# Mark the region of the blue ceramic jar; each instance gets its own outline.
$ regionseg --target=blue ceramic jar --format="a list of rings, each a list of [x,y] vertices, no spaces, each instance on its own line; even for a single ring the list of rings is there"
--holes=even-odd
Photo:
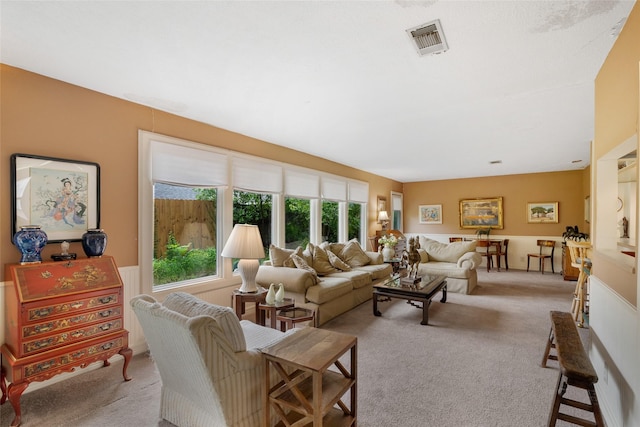
[[[86,233],[83,234],[82,239],[82,246],[85,253],[88,257],[98,257],[102,256],[106,248],[107,242],[107,236],[105,232],[101,229],[88,229]]]
[[[38,263],[42,261],[41,254],[42,249],[46,246],[48,239],[47,234],[37,225],[28,225],[24,226],[21,226],[19,231],[14,234],[13,242],[20,251],[22,255],[20,261],[21,264],[32,263]]]

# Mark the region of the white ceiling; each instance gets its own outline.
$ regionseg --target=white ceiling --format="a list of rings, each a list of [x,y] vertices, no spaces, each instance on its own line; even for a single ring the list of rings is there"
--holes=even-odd
[[[634,1],[163,1],[38,1],[1,1],[1,62],[297,150],[322,157],[403,182],[580,169],[589,164],[589,144],[593,137],[594,80],[615,40],[616,30],[632,9]],[[440,18],[450,50],[440,55],[419,56],[405,30]]]

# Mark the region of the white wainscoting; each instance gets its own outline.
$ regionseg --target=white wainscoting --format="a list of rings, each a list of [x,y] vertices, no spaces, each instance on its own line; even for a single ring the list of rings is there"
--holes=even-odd
[[[595,385],[596,390],[606,423],[610,427],[640,426],[640,318],[638,310],[617,294],[596,276],[592,275],[590,279],[590,304],[589,321],[592,334],[590,357],[598,375],[599,380]]]
[[[509,239],[508,254],[509,265],[510,269],[523,270],[527,270],[527,253],[538,253],[539,249],[535,242],[538,240],[555,240],[557,243],[554,253],[554,267],[556,275],[562,273],[562,238],[558,236],[522,236],[494,235],[489,238],[502,239]],[[407,238],[417,235],[421,235],[444,243],[449,243],[449,237],[461,237],[472,238],[476,236],[469,234],[445,234],[411,233],[404,233]],[[539,265],[537,259],[531,259],[530,271],[538,271]],[[552,271],[548,260],[545,265],[545,274]],[[482,267],[487,269],[484,257]]]

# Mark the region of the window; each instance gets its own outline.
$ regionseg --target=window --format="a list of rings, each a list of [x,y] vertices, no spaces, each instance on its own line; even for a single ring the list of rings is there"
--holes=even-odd
[[[285,197],[285,247],[294,249],[298,246],[306,247],[310,240],[310,213],[311,209],[310,200],[291,197]]]
[[[356,238],[361,242],[366,241],[368,184],[325,173],[149,132],[139,131],[139,218],[140,278],[143,293],[168,292],[177,287],[189,287],[188,292],[207,291],[237,283],[239,279],[233,275],[233,262],[220,256],[226,238],[236,223],[258,224],[265,249],[272,243],[292,248],[326,240],[339,241]]]
[[[204,190],[192,187],[186,187],[157,183],[154,187],[154,241],[153,264],[153,285],[155,286],[215,275],[217,274],[216,225],[216,198],[217,190],[213,189]]]
[[[365,215],[366,211],[364,208],[364,204],[360,203],[355,203],[351,202],[353,203],[349,203],[348,218],[348,240],[357,239],[362,242],[361,238],[362,232],[362,224],[366,224],[366,218],[363,219],[363,215]]]
[[[338,236],[339,232],[339,203],[337,202],[323,200],[322,205],[322,241],[335,242],[341,241]]]
[[[271,226],[272,222],[273,196],[270,194],[266,194],[235,190],[233,197],[233,224],[250,224],[257,225],[259,229],[263,245],[267,249],[272,241],[272,233]],[[269,251],[264,251],[267,255]]]

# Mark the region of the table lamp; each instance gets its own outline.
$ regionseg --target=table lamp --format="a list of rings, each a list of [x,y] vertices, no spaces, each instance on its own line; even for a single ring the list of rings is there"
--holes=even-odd
[[[379,212],[378,217],[378,222],[382,224],[382,230],[386,230],[389,222],[389,217],[387,211],[383,210]]]
[[[258,227],[256,225],[240,224],[236,224],[234,227],[221,255],[230,258],[239,258],[238,270],[242,279],[242,285],[239,290],[241,293],[255,293],[258,289],[255,280],[259,266],[259,260],[265,257],[264,249]]]

